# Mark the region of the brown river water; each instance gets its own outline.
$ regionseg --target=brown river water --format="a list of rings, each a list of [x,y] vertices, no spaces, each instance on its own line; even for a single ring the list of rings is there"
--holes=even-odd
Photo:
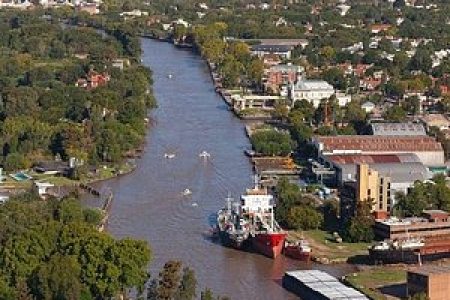
[[[337,267],[306,264],[283,257],[273,260],[255,253],[248,253],[226,248],[211,239],[209,233],[215,212],[222,207],[229,191],[236,198],[252,183],[252,167],[242,151],[250,146],[244,131],[244,124],[229,111],[226,105],[215,92],[207,67],[200,57],[189,51],[177,49],[170,44],[142,38],[143,63],[153,70],[154,92],[159,105],[150,115],[154,123],[149,130],[145,152],[137,162],[138,168],[131,174],[101,183],[100,189],[111,189],[115,194],[107,231],[119,238],[130,236],[146,240],[151,244],[153,258],[149,269],[154,276],[167,260],[179,260],[194,269],[201,289],[208,286],[215,293],[228,296],[232,299],[298,299],[294,295],[284,290],[281,285],[282,274],[287,270],[314,268],[325,270],[336,276],[340,276],[353,269],[345,265]],[[212,154],[207,162],[198,156],[204,150]],[[172,159],[163,158],[166,152],[176,152],[176,157]],[[183,191],[187,188],[193,192],[190,196],[183,196]]]

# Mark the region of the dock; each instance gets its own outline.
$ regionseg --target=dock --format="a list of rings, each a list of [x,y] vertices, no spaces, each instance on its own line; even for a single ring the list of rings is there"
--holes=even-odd
[[[297,270],[295,271],[289,271],[284,274],[282,281],[282,286],[286,289],[300,297],[303,300],[368,300],[370,299],[360,292],[341,283],[334,277],[325,272],[317,270]]]

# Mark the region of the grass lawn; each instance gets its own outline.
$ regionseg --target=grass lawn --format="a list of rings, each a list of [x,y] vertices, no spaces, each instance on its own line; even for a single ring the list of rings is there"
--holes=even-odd
[[[406,283],[406,272],[404,268],[398,267],[390,267],[385,266],[373,268],[356,273],[346,276],[346,280],[350,285],[364,293],[373,299],[378,300],[390,299],[394,299],[393,297],[389,298],[388,296],[381,293],[378,288],[385,286],[389,286]]]
[[[312,230],[308,231],[304,231],[303,235],[310,243],[313,249],[313,255],[316,257],[322,257],[327,258],[331,260],[335,260],[344,261],[353,256],[358,255],[367,255],[369,243],[338,243],[334,241],[332,233],[322,230]],[[291,236],[297,237],[301,236],[301,232],[293,232]]]

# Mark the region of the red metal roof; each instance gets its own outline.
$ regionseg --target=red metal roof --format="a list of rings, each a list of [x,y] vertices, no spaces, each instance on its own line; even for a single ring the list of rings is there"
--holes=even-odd
[[[428,136],[381,136],[359,135],[354,136],[318,136],[315,138],[317,142],[323,144],[323,151],[344,150],[359,150],[367,152],[385,152],[389,151],[396,152],[413,152],[436,151],[442,151],[442,145],[433,138]]]
[[[358,164],[362,163],[366,164],[385,163],[399,163],[401,162],[400,158],[396,155],[392,155],[388,154],[389,155],[332,155],[327,158],[334,163],[341,164]]]

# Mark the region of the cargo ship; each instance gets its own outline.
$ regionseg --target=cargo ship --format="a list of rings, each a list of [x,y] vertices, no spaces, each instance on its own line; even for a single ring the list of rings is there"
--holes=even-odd
[[[227,203],[226,207],[218,212],[217,225],[217,229],[221,242],[226,246],[230,246],[234,248],[241,249],[248,244],[255,251],[271,258],[275,258],[281,254],[286,236],[286,234],[274,219],[274,209],[275,205],[273,196],[268,193],[266,189],[259,187],[255,179],[255,187],[247,190],[245,194],[241,195],[240,201],[234,201],[230,198],[227,198]]]
[[[217,216],[217,226],[216,230],[219,236],[221,243],[225,246],[240,249],[244,248],[247,244],[250,232],[249,222],[243,217],[241,205],[239,201],[235,201],[229,195],[226,199],[226,205],[223,209],[218,211]]]

